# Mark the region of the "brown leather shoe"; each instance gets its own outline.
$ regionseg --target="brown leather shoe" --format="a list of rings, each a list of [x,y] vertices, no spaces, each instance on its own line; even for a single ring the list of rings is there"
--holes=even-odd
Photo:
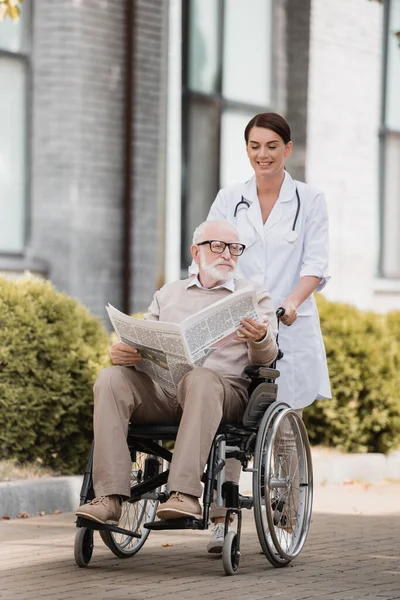
[[[121,516],[122,509],[120,497],[116,495],[111,495],[109,496],[102,496],[94,498],[90,503],[80,506],[77,510],[75,514],[79,517],[85,518],[96,522],[105,524],[106,522],[118,523]]]
[[[172,492],[172,493],[168,501],[160,505],[157,511],[157,517],[164,520],[190,517],[200,518],[202,514],[202,510],[198,498],[196,497],[178,492]]]

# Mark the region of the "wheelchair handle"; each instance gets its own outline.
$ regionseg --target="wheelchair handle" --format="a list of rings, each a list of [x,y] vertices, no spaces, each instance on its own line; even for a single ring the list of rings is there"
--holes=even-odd
[[[279,307],[276,312],[277,322],[277,327],[278,329],[276,339],[277,344],[278,344],[279,334],[279,327],[280,319],[285,313],[286,312],[284,307]],[[276,358],[273,364],[274,368],[276,368],[276,363],[277,361],[282,359],[284,355],[283,351],[278,347],[278,353]]]
[[[281,307],[279,307],[276,312],[276,316],[278,320],[283,316],[284,316],[285,312],[285,308]]]

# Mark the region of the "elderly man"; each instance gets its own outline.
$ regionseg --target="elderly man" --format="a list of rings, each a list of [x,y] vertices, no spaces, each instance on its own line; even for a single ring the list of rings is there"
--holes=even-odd
[[[182,378],[174,396],[163,389],[146,374],[135,369],[142,358],[138,350],[121,342],[112,345],[111,352],[113,366],[101,371],[94,386],[94,438],[93,481],[96,498],[89,503],[78,508],[76,515],[99,522],[119,521],[121,514],[121,501],[130,495],[130,481],[131,459],[126,440],[129,420],[135,423],[179,423],[168,482],[169,500],[158,507],[157,516],[162,519],[172,519],[186,516],[201,517],[199,498],[202,493],[201,478],[215,434],[221,422],[240,422],[247,402],[248,380],[242,371],[248,363],[268,365],[276,358],[276,319],[270,295],[263,287],[247,280],[235,280],[236,264],[245,247],[239,241],[236,229],[224,221],[207,221],[195,230],[191,252],[194,260],[199,266],[199,276],[167,284],[156,294],[145,318],[178,323],[188,316],[249,285],[255,289],[260,314],[264,319],[260,322],[247,318],[242,320],[237,337],[212,353],[206,360],[203,367],[195,368]],[[238,481],[241,470],[227,466],[227,479]],[[210,516],[221,519],[222,514],[214,511]]]

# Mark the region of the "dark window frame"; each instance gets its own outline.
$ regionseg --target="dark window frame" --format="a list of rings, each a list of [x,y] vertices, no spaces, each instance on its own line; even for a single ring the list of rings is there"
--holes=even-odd
[[[382,92],[380,117],[379,140],[379,178],[378,182],[379,188],[379,244],[377,274],[379,278],[396,281],[400,280],[400,276],[390,276],[385,273],[384,239],[385,233],[384,227],[385,217],[385,184],[386,155],[387,143],[389,136],[400,137],[400,131],[387,127],[386,122],[387,95],[388,79],[388,60],[389,38],[391,0],[384,0],[383,37],[382,62],[382,75],[381,86]]]
[[[181,240],[185,240],[186,234],[187,211],[189,191],[189,173],[188,154],[190,146],[190,136],[189,118],[191,101],[203,102],[209,105],[215,105],[218,113],[217,157],[218,162],[216,170],[218,174],[218,181],[215,181],[215,195],[220,188],[221,132],[222,114],[227,110],[256,114],[272,110],[272,106],[245,103],[225,98],[222,93],[223,69],[224,28],[225,6],[225,0],[215,0],[218,4],[218,37],[216,93],[208,94],[191,90],[189,86],[189,47],[190,15],[192,0],[185,0],[182,7],[182,135],[181,146],[182,150],[181,159]],[[276,79],[274,54],[273,50],[274,42],[274,32],[272,28],[271,41],[271,49],[272,65],[271,84],[272,92],[271,105],[276,104],[274,94]],[[183,275],[187,273],[187,264],[185,256],[186,250],[181,243],[181,269]],[[272,2],[273,20],[276,7]],[[211,198],[210,207],[213,200]]]
[[[32,53],[32,29],[33,20],[34,2],[31,1],[29,9],[29,20],[27,24],[29,31],[29,44],[26,50],[16,52],[0,48],[0,59],[7,58],[23,64],[25,71],[25,84],[24,119],[25,141],[24,157],[25,161],[25,185],[23,203],[24,214],[23,215],[23,247],[21,251],[12,251],[0,250],[0,258],[7,259],[23,258],[29,241],[31,222],[31,176],[32,168],[31,161],[32,117],[32,82],[33,78],[31,57]],[[24,5],[21,9],[24,10]]]

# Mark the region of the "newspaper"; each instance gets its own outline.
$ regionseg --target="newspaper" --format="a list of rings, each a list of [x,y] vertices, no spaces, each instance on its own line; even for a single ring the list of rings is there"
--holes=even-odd
[[[183,320],[180,324],[140,319],[126,315],[109,304],[106,308],[112,324],[120,340],[138,349],[143,359],[135,365],[137,369],[146,373],[164,388],[174,392],[178,383],[187,372],[196,367],[202,366],[210,353],[237,337],[237,330],[243,318],[248,317],[260,321],[254,289],[249,286],[224,298]]]

